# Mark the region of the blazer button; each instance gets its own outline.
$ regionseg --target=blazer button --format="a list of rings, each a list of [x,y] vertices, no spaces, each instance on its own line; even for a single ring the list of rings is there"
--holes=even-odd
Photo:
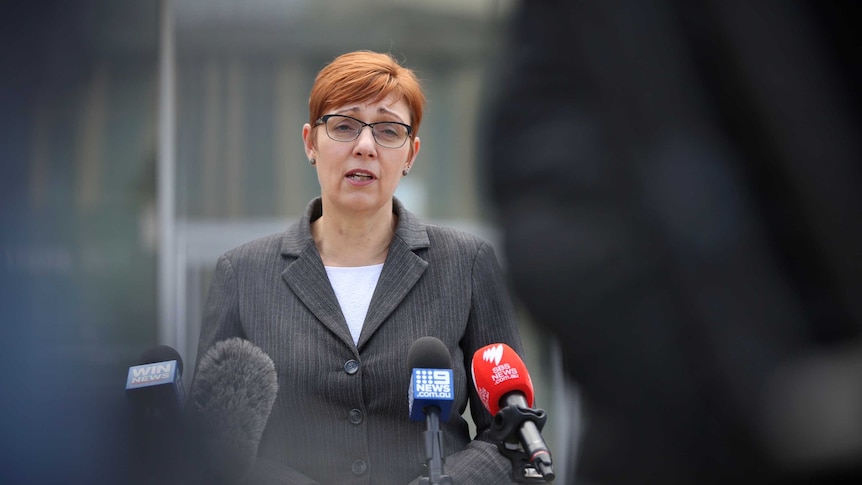
[[[356,373],[361,365],[355,360],[352,359],[347,361],[344,365],[344,369],[346,373],[351,375]]]
[[[356,475],[362,475],[366,472],[368,467],[365,461],[361,460],[357,460],[352,463],[352,468],[351,466],[352,472]]]
[[[357,425],[363,422],[363,414],[361,410],[357,409],[352,409],[349,413],[349,419],[351,423]]]

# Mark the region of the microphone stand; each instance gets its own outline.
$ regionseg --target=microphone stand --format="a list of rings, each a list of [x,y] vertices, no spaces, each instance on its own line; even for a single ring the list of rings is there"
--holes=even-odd
[[[550,460],[550,456],[545,454],[532,457],[527,456],[518,438],[519,430],[528,430],[526,438],[532,441],[540,437],[539,433],[546,423],[547,416],[544,410],[529,408],[525,399],[519,396],[511,395],[506,399],[506,406],[501,408],[494,417],[491,429],[491,435],[498,444],[498,450],[512,462],[512,478],[519,483],[545,483],[552,482],[555,477]]]
[[[424,431],[426,455],[426,467],[428,470],[428,476],[424,477],[420,480],[420,484],[425,485],[455,485],[450,476],[443,474],[442,441],[442,432],[440,429],[440,409],[434,405],[424,409],[426,418],[426,431]]]

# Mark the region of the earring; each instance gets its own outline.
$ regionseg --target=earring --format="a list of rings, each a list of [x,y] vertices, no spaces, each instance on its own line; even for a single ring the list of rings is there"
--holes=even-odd
[[[309,159],[310,166],[311,165],[315,165],[316,163],[316,159],[314,158],[313,158]]]
[[[403,176],[407,176],[410,170],[410,166],[407,166],[404,170],[403,168],[402,174]]]

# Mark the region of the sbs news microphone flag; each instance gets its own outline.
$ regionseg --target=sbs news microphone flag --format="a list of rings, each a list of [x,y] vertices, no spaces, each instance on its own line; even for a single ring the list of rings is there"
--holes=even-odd
[[[532,381],[524,363],[514,350],[504,343],[496,343],[481,348],[474,353],[471,367],[474,385],[479,396],[485,406],[494,417],[491,431],[498,443],[498,450],[512,461],[513,468],[512,477],[516,482],[549,482],[555,479],[550,452],[540,432],[546,421],[546,413],[542,410],[533,409],[534,394]]]

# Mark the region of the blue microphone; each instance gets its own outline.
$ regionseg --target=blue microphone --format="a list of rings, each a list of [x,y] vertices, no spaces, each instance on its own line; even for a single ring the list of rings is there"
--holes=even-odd
[[[426,421],[425,439],[427,475],[421,479],[421,484],[453,484],[451,477],[443,474],[442,442],[442,433],[440,429],[440,419],[447,421],[450,417],[454,396],[452,362],[451,355],[443,342],[435,337],[426,336],[416,340],[408,352],[407,364],[411,371],[411,377],[408,395],[410,421]]]
[[[410,385],[409,396],[410,420],[415,421],[422,421],[426,419],[426,410],[433,407],[437,408],[440,420],[447,421],[451,414],[452,405],[454,398],[454,394],[452,386],[453,373],[452,369],[426,368],[413,368]]]

